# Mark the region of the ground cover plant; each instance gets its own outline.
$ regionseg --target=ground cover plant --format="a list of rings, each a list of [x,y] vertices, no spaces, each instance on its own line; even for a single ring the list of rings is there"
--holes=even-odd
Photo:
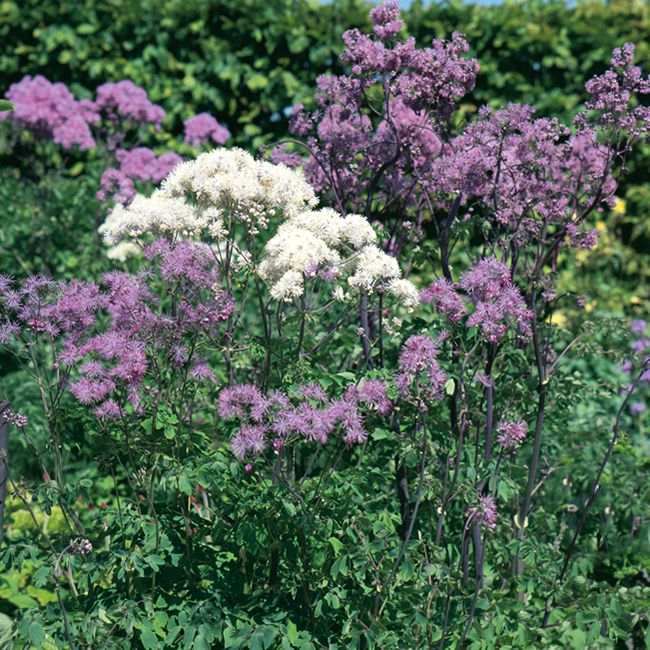
[[[370,9],[370,28],[345,30],[339,72],[317,76],[311,100],[292,106],[287,137],[251,151],[227,146],[230,132],[209,113],[186,114],[182,141],[166,130],[163,109],[129,79],[100,85],[91,99],[43,77],[27,76],[8,89],[1,119],[3,156],[12,161],[15,180],[29,188],[32,225],[24,227],[20,259],[3,254],[0,296],[3,421],[11,442],[2,462],[5,478],[0,633],[8,648],[429,648],[643,647],[650,637],[647,403],[650,378],[650,334],[642,283],[610,290],[591,279],[608,273],[602,254],[627,255],[607,223],[621,211],[620,190],[633,150],[650,136],[650,78],[634,63],[635,46],[622,42],[611,54],[610,65],[588,80],[574,117],[565,123],[520,103],[464,111],[481,69],[459,32],[421,47],[408,34],[394,1]],[[83,206],[85,223],[73,222]]]

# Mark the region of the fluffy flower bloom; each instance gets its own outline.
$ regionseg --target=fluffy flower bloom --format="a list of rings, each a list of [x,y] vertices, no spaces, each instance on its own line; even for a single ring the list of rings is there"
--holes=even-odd
[[[497,515],[497,507],[494,498],[490,495],[479,496],[477,504],[469,509],[467,523],[469,525],[478,524],[486,527],[492,530],[496,529]]]
[[[504,336],[509,322],[514,322],[522,335],[528,337],[531,333],[530,325],[533,315],[526,307],[520,290],[512,283],[508,266],[494,258],[486,258],[478,262],[462,276],[459,286],[466,291],[469,298],[474,304],[474,310],[467,320],[467,327],[478,327],[480,333],[489,343],[496,343]]]
[[[219,124],[215,118],[208,113],[200,113],[189,119],[184,121],[184,142],[198,148],[210,140],[219,145],[225,144],[231,135],[227,128]]]
[[[146,234],[178,236],[188,238],[206,233],[217,239],[228,236],[224,223],[241,222],[250,234],[254,235],[267,228],[270,216],[292,217],[314,206],[316,202],[315,194],[299,172],[264,161],[257,161],[248,153],[240,149],[219,149],[199,155],[195,160],[178,164],[164,181],[161,188],[148,197],[137,195],[127,209],[117,205],[100,229],[109,245],[126,238],[137,238]]]
[[[321,210],[303,212],[291,218],[280,226],[277,233],[266,245],[259,271],[260,275],[270,286],[271,295],[277,300],[290,301],[304,293],[304,279],[319,276],[326,280],[347,279],[348,287],[368,294],[380,289],[391,296],[408,309],[412,309],[420,302],[417,291],[411,282],[401,278],[401,271],[396,259],[380,250],[374,243],[376,234],[366,219],[359,215],[342,216],[333,210],[326,208]]]
[[[125,262],[128,258],[136,255],[140,252],[140,248],[136,244],[127,241],[123,241],[108,250],[107,255],[108,259],[114,260],[120,262]]]
[[[61,83],[53,83],[44,77],[38,75],[34,77],[26,76],[20,81],[10,86],[6,96],[14,105],[14,110],[9,113],[0,113],[0,120],[9,119],[26,129],[34,132],[38,137],[49,138],[66,149],[70,149],[76,146],[82,151],[94,148],[95,142],[90,131],[89,125],[97,121],[100,116],[85,102],[77,101],[67,87]]]
[[[164,109],[150,101],[145,90],[137,86],[130,80],[123,80],[116,83],[107,83],[97,87],[95,104],[96,108],[109,118],[115,120],[120,119],[138,125],[152,124],[159,128],[165,116]]]
[[[219,414],[226,420],[240,420],[240,427],[231,440],[231,449],[237,458],[241,460],[264,452],[267,448],[277,452],[289,442],[295,442],[301,439],[325,445],[332,434],[339,430],[347,444],[359,444],[367,440],[368,433],[364,425],[364,410],[370,413],[388,414],[392,406],[387,397],[385,384],[378,380],[366,380],[359,386],[348,387],[341,399],[331,399],[319,384],[308,384],[298,386],[288,394],[273,392],[265,396],[254,385],[243,385],[223,388],[219,396]]]
[[[504,450],[512,450],[521,444],[527,435],[528,428],[526,423],[521,420],[517,420],[513,421],[500,421],[497,427],[497,441]]]
[[[401,272],[397,260],[393,257],[385,253],[375,246],[368,246],[361,250],[352,260],[353,271],[347,280],[348,284],[354,288],[368,293],[372,292],[377,283],[384,281],[390,281],[400,278]]]
[[[420,300],[426,304],[433,304],[437,311],[447,316],[454,323],[459,322],[467,311],[461,297],[457,292],[453,285],[449,280],[442,278],[431,283],[429,287],[420,292]]]
[[[426,408],[426,403],[430,400],[437,400],[441,398],[442,389],[447,378],[437,360],[440,339],[436,340],[427,335],[414,335],[407,340],[400,351],[398,362],[398,372],[395,377],[395,381],[403,396],[420,398],[418,404],[420,408]]]
[[[388,415],[392,409],[392,404],[387,394],[387,387],[385,382],[376,379],[365,380],[358,386],[353,386],[346,389],[345,395],[346,399],[352,399],[364,403],[365,405],[374,409],[381,415]]]
[[[104,223],[98,228],[107,244],[114,245],[125,239],[138,239],[148,234],[156,236],[164,235],[171,236],[178,234],[187,237],[200,233],[208,224],[208,219],[204,211],[179,198],[173,198],[157,190],[149,197],[137,194],[128,206],[116,205],[110,213]]]

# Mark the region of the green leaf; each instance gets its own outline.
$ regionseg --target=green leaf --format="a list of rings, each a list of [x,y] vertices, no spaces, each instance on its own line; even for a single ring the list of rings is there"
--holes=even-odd
[[[23,594],[16,594],[7,599],[15,606],[22,609],[26,609],[40,606],[39,603],[34,599],[27,595]]]
[[[146,650],[155,650],[158,646],[158,640],[150,625],[146,623],[140,634],[140,638],[142,643]]]
[[[13,622],[11,618],[4,614],[0,613],[0,647],[5,648],[11,648],[11,641],[13,629]]]
[[[11,111],[15,108],[13,104],[7,100],[3,99],[0,99],[0,112]]]
[[[31,580],[32,584],[37,587],[41,587],[46,584],[47,581],[50,574],[50,566],[43,566],[33,573]]]
[[[85,168],[85,164],[83,162],[79,161],[80,162],[75,163],[70,170],[69,175],[74,178],[78,176],[83,172]]]
[[[35,647],[39,649],[41,648],[46,637],[45,632],[42,625],[35,621],[30,624],[29,629],[29,637],[31,642]]]
[[[81,23],[77,28],[76,32],[82,35],[86,35],[94,33],[97,31],[97,26],[93,25],[89,23]]]
[[[264,634],[260,632],[257,632],[251,636],[249,644],[249,650],[264,650],[265,648],[264,638]]]
[[[455,383],[453,378],[450,377],[445,383],[444,386],[445,393],[450,396],[454,394],[455,387]]]
[[[332,546],[334,550],[334,552],[338,554],[344,547],[344,544],[338,539],[334,537],[330,537],[328,541],[329,541]]]
[[[258,73],[254,73],[246,79],[246,84],[251,91],[260,90],[264,88],[268,85],[268,78],[263,75]]]
[[[210,645],[206,640],[204,637],[199,635],[194,640],[194,646],[195,650],[210,650]]]
[[[192,494],[193,490],[192,484],[186,475],[182,474],[179,478],[179,488],[180,492],[184,494],[189,496]]]
[[[287,626],[287,632],[286,637],[291,644],[295,646],[298,641],[299,637],[297,627],[292,621],[288,621]]]

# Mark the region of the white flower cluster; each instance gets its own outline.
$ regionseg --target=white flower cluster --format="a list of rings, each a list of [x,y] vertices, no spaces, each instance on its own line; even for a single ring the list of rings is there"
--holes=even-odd
[[[382,251],[375,244],[376,234],[366,219],[359,215],[342,216],[332,209],[325,208],[320,210],[301,213],[282,224],[275,235],[266,245],[259,271],[260,275],[269,286],[272,297],[278,300],[290,301],[304,294],[304,279],[319,274],[329,279],[345,279],[350,290],[371,294],[379,289],[395,298],[408,309],[413,309],[419,302],[417,288],[409,281],[401,278],[401,271],[396,259]],[[333,291],[333,299],[344,302],[349,296],[338,284]]]
[[[127,238],[135,238],[145,234],[196,237],[205,231],[217,240],[228,235],[228,223],[242,222],[250,234],[254,235],[267,228],[270,217],[291,218],[315,206],[317,201],[313,191],[300,172],[262,160],[256,160],[244,150],[219,148],[177,166],[150,197],[138,195],[128,207],[116,206],[100,229],[107,243],[112,245]]]

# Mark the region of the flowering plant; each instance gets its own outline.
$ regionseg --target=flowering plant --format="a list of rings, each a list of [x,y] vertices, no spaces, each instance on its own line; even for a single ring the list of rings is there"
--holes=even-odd
[[[145,149],[124,150],[112,124],[160,126],[162,113],[128,83],[103,86],[94,107],[109,124],[106,141],[125,179],[162,181],[150,195],[123,182],[113,207],[98,230],[116,260],[138,251],[131,273],[111,271],[98,282],[37,277],[0,279],[0,341],[22,364],[38,390],[46,435],[33,436],[30,419],[12,409],[4,419],[19,431],[41,465],[44,486],[25,484],[8,474],[13,493],[36,524],[40,548],[16,539],[14,558],[32,554],[40,584],[53,587],[57,604],[26,612],[15,635],[75,647],[341,647],[426,648],[540,645],[615,643],[647,624],[648,587],[619,566],[610,583],[600,577],[623,527],[608,528],[615,516],[612,497],[592,543],[586,536],[596,517],[596,506],[611,489],[610,467],[641,462],[634,451],[618,452],[649,375],[644,324],[633,322],[635,360],[603,377],[588,364],[608,353],[610,330],[585,321],[581,329],[558,326],[559,303],[582,311],[586,300],[560,288],[558,274],[575,254],[599,243],[590,219],[611,206],[631,148],[650,133],[649,82],[634,63],[630,44],[613,51],[610,69],[586,84],[587,100],[571,126],[536,116],[532,107],[483,108],[467,125],[455,119],[459,100],[472,90],[478,69],[461,34],[421,50],[405,33],[395,1],[371,9],[372,33],[345,32],[344,74],[318,78],[315,109],[295,108],[292,139],[260,159],[240,149],[216,149],[175,165]],[[644,487],[632,481],[624,485],[631,511],[617,505],[632,550],[648,528],[639,511]],[[88,504],[87,482],[68,480],[68,467],[90,455],[103,482],[102,504]],[[186,141],[222,143],[226,133],[207,115],[186,122]],[[68,117],[24,123],[41,137],[78,145],[82,137],[68,138]],[[55,506],[62,515],[64,529],[50,536],[38,516]],[[83,117],[89,104],[69,103]]]

